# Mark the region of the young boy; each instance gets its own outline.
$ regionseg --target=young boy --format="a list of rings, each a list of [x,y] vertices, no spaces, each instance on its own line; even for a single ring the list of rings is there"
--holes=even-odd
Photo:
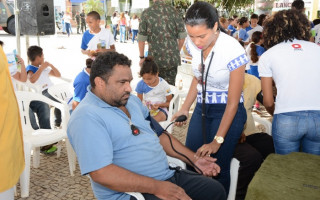
[[[73,100],[72,105],[72,110],[74,110],[85,96],[87,92],[87,88],[90,83],[89,76],[90,78],[91,66],[93,61],[91,58],[87,58],[89,59],[86,59],[86,68],[82,69],[84,70],[78,74],[75,79],[73,84],[74,90]]]
[[[53,65],[46,61],[44,61],[44,56],[42,48],[37,46],[29,46],[27,53],[28,57],[31,62],[31,65],[28,65],[26,69],[28,78],[32,84],[40,85],[42,90],[42,94],[55,101],[59,102],[48,93],[48,88],[53,85],[49,77],[50,76],[61,77],[60,73]],[[39,128],[37,124],[35,123],[34,116],[33,112],[36,112],[38,116],[40,128],[47,129],[51,129],[50,122],[50,109],[41,109],[48,106],[47,104],[37,101],[33,101],[30,105],[32,112],[30,112],[30,119],[32,123],[32,127],[35,129]],[[55,116],[55,127],[59,127],[61,123],[61,111],[55,108],[54,112]],[[47,145],[49,146],[42,147],[41,150],[47,153],[55,152],[56,148],[51,145]],[[41,112],[38,111],[41,110]]]

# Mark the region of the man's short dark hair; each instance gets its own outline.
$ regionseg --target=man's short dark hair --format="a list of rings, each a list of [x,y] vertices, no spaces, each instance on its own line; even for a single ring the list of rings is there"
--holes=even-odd
[[[89,16],[97,20],[100,20],[101,18],[99,13],[95,11],[92,11],[88,13],[87,16],[88,18]]]
[[[91,68],[93,61],[91,58],[87,58],[86,61],[86,66],[87,68]]]
[[[291,8],[294,9],[299,10],[297,11],[302,11],[304,8],[304,1],[302,0],[294,0],[292,4],[291,3]]]
[[[4,42],[0,40],[0,46],[3,46],[4,43],[2,43]]]
[[[90,77],[90,83],[93,89],[96,86],[94,81],[96,77],[100,77],[107,82],[109,77],[112,75],[113,69],[116,65],[121,65],[130,67],[131,65],[131,59],[130,61],[126,55],[120,54],[116,52],[105,52],[107,53],[102,53],[96,57],[96,58],[92,64],[91,68]]]
[[[41,47],[37,46],[30,46],[27,51],[27,55],[30,61],[33,62],[36,58],[37,56],[41,57],[43,53],[43,49]]]
[[[250,18],[251,19],[259,19],[259,16],[256,14],[252,14]]]

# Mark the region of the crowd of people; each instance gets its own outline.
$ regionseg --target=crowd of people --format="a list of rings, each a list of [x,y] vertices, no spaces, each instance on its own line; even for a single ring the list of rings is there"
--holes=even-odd
[[[304,13],[304,4],[302,0],[294,0],[291,9],[280,11],[272,15],[263,15],[252,14],[250,18],[234,16],[228,19],[219,16],[217,9],[207,2],[196,2],[188,9],[184,19],[180,15],[173,7],[166,4],[161,0],[157,0],[151,7],[142,12],[140,20],[135,14],[131,19],[127,12],[121,13],[114,12],[112,16],[112,31],[100,26],[100,14],[95,11],[75,15],[78,33],[82,32],[81,52],[87,57],[85,67],[74,79],[74,95],[72,99],[72,109],[67,131],[70,142],[77,155],[82,175],[89,175],[95,196],[99,199],[125,199],[136,200],[124,192],[140,192],[147,199],[226,199],[229,193],[230,181],[230,164],[233,157],[237,158],[240,162],[236,199],[244,199],[250,182],[262,163],[270,153],[287,154],[300,151],[320,156],[320,96],[316,93],[319,80],[320,69],[315,58],[319,55],[320,20],[309,21]],[[0,47],[0,73],[2,85],[10,86],[0,88],[8,97],[2,99],[1,112],[9,113],[8,117],[0,116],[0,123],[7,124],[0,134],[9,141],[1,142],[0,149],[5,148],[14,158],[0,159],[5,167],[0,173],[9,175],[0,180],[0,200],[7,199],[23,168],[22,132],[19,120],[16,102],[10,77],[22,82],[29,81],[40,86],[44,95],[53,100],[58,101],[48,93],[48,88],[52,85],[49,76],[61,77],[59,70],[46,60],[41,47],[31,46],[28,50],[28,58],[31,64],[26,67],[23,60],[17,55],[17,63],[21,65],[21,71],[13,73],[9,76],[6,57]],[[185,146],[160,126],[158,122],[168,120],[168,108],[173,95],[169,84],[174,85],[180,58],[180,51],[184,45],[191,59],[194,76],[185,100],[178,112],[173,115],[172,122],[184,114],[188,119],[191,106],[196,102],[188,127]],[[140,62],[140,80],[135,89],[137,95],[132,94],[130,83],[133,78],[131,70],[131,62],[126,55],[118,53],[115,47],[118,31],[120,32],[119,40],[124,43],[131,37],[133,43],[138,38]],[[50,129],[50,110],[48,105],[40,102],[31,102],[30,107],[30,120],[34,129]],[[252,114],[253,110],[259,111],[263,105],[273,118],[272,127],[272,136],[259,131],[255,126]],[[166,155],[175,157],[187,163],[187,170],[169,167]],[[55,108],[55,126],[59,129],[61,121],[61,112]],[[53,144],[42,148],[44,153],[53,153],[56,149]],[[67,14],[63,19],[69,36],[69,18]],[[8,169],[12,162],[21,163],[17,168]],[[149,44],[148,55],[145,55],[145,42]],[[178,126],[186,125],[186,121],[174,123]],[[38,123],[33,115],[37,115]],[[14,134],[9,138],[8,133]]]

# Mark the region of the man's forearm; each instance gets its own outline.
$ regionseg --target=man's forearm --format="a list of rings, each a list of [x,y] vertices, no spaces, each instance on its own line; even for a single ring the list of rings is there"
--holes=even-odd
[[[139,50],[139,56],[141,57],[145,56],[144,55],[145,41],[140,41],[138,42]]]
[[[112,190],[123,192],[132,192],[149,193],[153,194],[156,193],[156,189],[158,188],[158,184],[161,182],[151,178],[136,174],[130,171],[113,164],[107,166],[96,171],[91,172],[90,175],[93,180],[94,181]]]
[[[178,44],[179,52],[181,50],[184,44],[185,39],[180,39],[178,40]]]
[[[163,134],[159,136],[160,142],[164,149],[167,155],[177,158],[189,164],[190,165],[192,165],[186,158],[180,155],[174,151],[170,143],[170,141],[167,135],[163,133]],[[172,143],[173,146],[176,151],[183,154],[189,158],[192,162],[195,162],[194,152],[193,152],[189,149],[186,147],[179,141],[174,137],[172,135],[168,134],[170,136]]]

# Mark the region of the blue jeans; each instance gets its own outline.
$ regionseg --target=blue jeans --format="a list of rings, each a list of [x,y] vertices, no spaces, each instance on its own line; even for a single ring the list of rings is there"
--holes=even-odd
[[[297,111],[295,112],[291,112],[276,114],[274,116],[272,126],[272,134],[275,148],[275,152],[279,154],[288,154],[292,152],[297,152],[301,151],[307,153],[318,155],[320,155],[320,111]]]
[[[29,114],[31,126],[35,130],[39,129],[39,126],[40,126],[41,129],[51,129],[50,120],[50,110],[49,105],[43,102],[37,101],[32,101],[30,104]],[[36,113],[38,119],[39,125],[38,124],[37,125],[36,119],[34,113]]]
[[[69,23],[65,23],[66,29],[68,36],[70,36],[71,24]]]
[[[117,30],[118,24],[116,24],[114,25],[113,23],[112,27],[113,31],[114,39],[116,42]]]
[[[233,156],[235,147],[237,144],[241,134],[243,130],[244,125],[246,121],[246,112],[244,107],[242,103],[239,103],[238,109],[235,116],[233,121],[228,131],[223,143],[217,153],[210,156],[217,158],[217,163],[221,169],[220,173],[216,179],[223,185],[227,194],[229,190],[230,184],[230,166],[231,160]],[[197,103],[190,122],[186,140],[186,146],[195,152],[203,145],[202,128],[202,104]],[[226,104],[206,104],[206,139],[207,143],[212,142],[221,122],[222,117],[226,108]]]
[[[58,109],[56,108],[54,109],[55,123],[54,122],[55,126],[59,127],[61,124],[62,119],[61,118],[61,111]],[[48,89],[44,89],[46,90],[42,91],[42,94],[52,100],[59,103],[61,102],[59,101],[53,97],[48,93]]]
[[[136,30],[132,29],[132,40],[133,44],[136,36],[137,36],[138,32],[138,30]]]
[[[126,29],[125,25],[120,25],[120,42],[124,42],[125,40],[125,35]]]
[[[184,189],[187,194],[193,199],[206,200],[224,200],[226,199],[226,195],[224,190],[221,184],[216,181],[204,176],[199,175],[198,173],[194,173],[190,171],[184,170],[176,170],[175,175],[170,178],[165,181],[167,181],[179,186]],[[144,193],[142,194],[146,200],[159,200],[161,199],[151,194]],[[136,198],[131,196],[129,200],[136,200]]]

